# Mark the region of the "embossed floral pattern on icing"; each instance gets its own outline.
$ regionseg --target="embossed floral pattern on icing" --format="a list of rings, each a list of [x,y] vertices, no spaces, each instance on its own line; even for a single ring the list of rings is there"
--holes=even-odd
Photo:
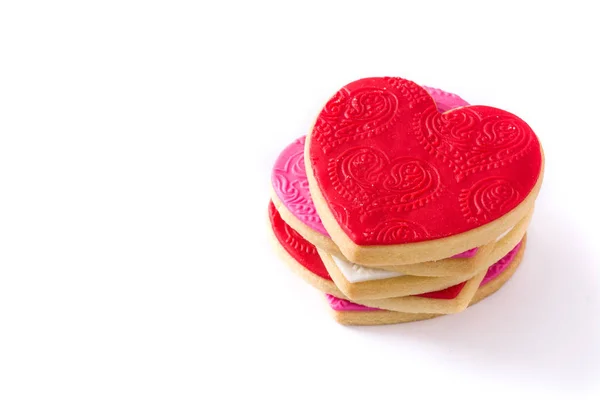
[[[409,210],[422,206],[441,194],[440,176],[435,167],[425,161],[409,157],[404,157],[389,161],[385,153],[369,147],[355,147],[349,149],[338,158],[330,159],[329,170],[331,183],[341,196],[347,200],[357,203],[367,212],[378,210]],[[379,187],[383,188],[388,195],[380,195]]]
[[[315,128],[309,148],[310,166],[323,196],[328,204],[334,205],[334,218],[354,243],[361,245],[401,244],[443,238],[470,230],[501,217],[522,202],[534,187],[541,171],[541,149],[536,136],[524,121],[505,111],[485,106],[463,106],[441,113],[430,95],[415,83],[398,78],[370,78],[351,83],[337,93],[319,117],[327,121],[327,129]],[[355,104],[355,96],[364,97],[367,93],[377,93],[377,100]],[[394,228],[381,221],[398,221]],[[389,107],[392,98],[396,99],[397,107]],[[390,114],[395,109],[395,118]]]
[[[314,126],[314,139],[322,144],[325,152],[338,145],[355,139],[371,137],[383,133],[397,118],[398,99],[394,93],[376,88],[362,88],[352,92],[341,90],[325,105]],[[346,118],[339,120],[340,114]]]
[[[423,115],[415,115],[416,123],[422,126],[414,131],[423,146],[438,158],[443,159],[453,170],[457,181],[463,180],[467,175],[482,171],[498,168],[518,160],[531,150],[534,137],[525,122],[515,117],[504,116],[499,118],[495,108],[479,106],[461,108],[449,113],[440,114],[434,107],[430,107]]]
[[[505,179],[497,177],[485,178],[475,183],[472,187],[462,190],[459,196],[460,207],[466,220],[476,223],[488,221],[494,215],[508,211],[518,204],[521,197],[511,182]]]
[[[276,238],[282,247],[300,264],[313,273],[320,277],[331,281],[331,278],[324,265],[315,247],[287,224],[283,220],[272,202],[269,202],[269,216],[272,229]]]
[[[275,164],[272,175],[272,186],[279,199],[292,214],[310,228],[328,237],[328,235],[317,213],[310,195],[304,162],[304,152],[305,136],[296,140],[282,151]],[[439,177],[434,172],[428,173],[429,164],[422,164],[417,162],[398,165],[394,168],[388,165],[391,175],[387,181],[389,186],[395,186],[401,189],[407,187],[433,183],[439,186]],[[439,107],[440,112],[453,108],[468,105],[466,101],[455,95],[438,89],[426,87],[426,89]],[[394,206],[401,208],[410,207],[429,200],[440,193],[438,189],[437,193],[424,194],[420,199],[410,199],[410,196],[399,197],[399,204]],[[363,99],[363,107],[371,107],[370,115],[375,114],[381,116],[386,108],[383,99],[379,101]],[[346,209],[343,205],[330,203],[330,207],[336,218],[346,224],[348,216]],[[341,94],[336,98],[331,100],[326,107],[328,116],[334,115],[339,112],[343,95]],[[367,178],[372,179],[377,177],[372,174]],[[355,116],[360,111],[352,111]],[[377,204],[370,208],[375,209]],[[361,113],[366,114],[365,109]]]
[[[297,218],[311,228],[324,235],[328,235],[317,213],[308,188],[308,181],[304,164],[304,149],[305,137],[301,137],[283,150],[276,162],[272,174],[272,186],[277,196],[287,209]]]

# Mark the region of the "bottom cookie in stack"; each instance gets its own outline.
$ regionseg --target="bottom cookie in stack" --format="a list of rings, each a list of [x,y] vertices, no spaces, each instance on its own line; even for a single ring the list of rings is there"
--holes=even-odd
[[[437,291],[410,296],[396,298],[396,302],[404,302],[410,306],[411,312],[404,312],[392,311],[369,307],[349,301],[332,280],[315,246],[310,243],[283,221],[272,202],[269,205],[270,226],[273,238],[273,242],[279,254],[289,267],[310,284],[319,290],[326,293],[335,318],[340,323],[350,325],[371,325],[390,324],[414,321],[432,318],[446,314],[439,313],[425,312],[427,310],[436,310],[453,309],[445,306],[457,302],[465,301],[471,305],[490,295],[500,288],[512,275],[520,263],[525,247],[525,238],[513,249],[500,260],[488,268],[484,276],[473,282],[477,285],[469,290],[469,281]]]

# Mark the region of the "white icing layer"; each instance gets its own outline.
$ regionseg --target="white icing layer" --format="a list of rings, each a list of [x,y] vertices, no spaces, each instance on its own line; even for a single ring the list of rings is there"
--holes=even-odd
[[[365,267],[342,260],[332,255],[332,258],[340,271],[347,281],[352,283],[384,279],[403,276],[406,274],[398,272],[384,270],[373,268]]]
[[[390,271],[367,267],[345,261],[338,258],[332,255],[332,258],[340,271],[347,281],[351,283],[385,279],[403,276],[407,274],[405,274],[398,272]],[[497,237],[495,241],[498,242],[510,232],[515,227],[513,226]]]

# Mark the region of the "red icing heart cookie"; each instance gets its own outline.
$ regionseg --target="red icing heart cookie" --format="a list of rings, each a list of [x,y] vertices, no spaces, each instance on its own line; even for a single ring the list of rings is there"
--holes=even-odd
[[[278,242],[289,255],[303,268],[320,278],[333,283],[333,281],[317,251],[316,247],[306,240],[283,220],[272,202],[269,202],[269,217],[273,233]],[[466,282],[463,282],[444,289],[415,295],[421,297],[435,299],[454,299],[459,295]],[[320,288],[326,287],[322,282],[316,286]],[[315,283],[313,279],[310,283]]]
[[[317,252],[316,247],[305,239],[297,232],[287,224],[283,220],[272,202],[269,202],[268,210],[271,227],[275,236],[279,243],[289,255],[293,257],[300,265],[319,277],[331,281],[331,278],[320,257]]]
[[[269,203],[269,219],[274,238],[283,251],[287,264],[313,286],[321,291],[340,297],[345,297],[335,285],[318,255],[316,248],[302,237],[282,220],[273,203]],[[500,273],[513,258],[518,246],[489,268],[485,278],[483,276],[439,290],[410,296],[379,300],[375,301],[380,308],[396,309],[400,306],[404,311],[417,312],[422,308],[435,310],[442,313],[455,312],[456,308],[460,308],[462,303],[469,300],[477,286],[483,279],[491,280]],[[471,289],[466,287],[471,285]]]
[[[440,113],[428,92],[413,82],[398,78],[367,78],[348,84],[329,100],[318,117],[306,145],[307,172],[311,194],[326,229],[349,260],[366,265],[398,264],[440,259],[489,242],[524,216],[531,208],[541,184],[543,157],[538,139],[529,126],[516,116],[505,111],[485,106],[467,106]]]
[[[332,280],[317,251],[316,247],[305,239],[287,224],[283,220],[277,211],[273,203],[269,201],[269,217],[274,235],[280,244],[290,256],[292,256],[300,265],[319,277],[328,281]],[[437,299],[452,299],[457,297],[464,286],[465,281],[456,285],[437,291],[421,294],[416,296]]]

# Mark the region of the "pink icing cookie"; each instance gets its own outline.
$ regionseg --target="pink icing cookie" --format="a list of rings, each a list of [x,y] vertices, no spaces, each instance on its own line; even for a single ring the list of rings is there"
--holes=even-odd
[[[514,248],[501,259],[487,269],[488,270],[480,285],[482,287],[497,277],[508,267],[515,257],[520,247],[522,242],[520,242]],[[336,311],[377,311],[381,309],[373,308],[350,302],[350,301],[338,298],[329,294],[326,294],[327,301],[332,309]]]
[[[501,272],[505,270],[512,261],[516,255],[521,246],[521,242],[519,242],[508,254],[487,269],[488,270],[485,276],[480,285],[480,287],[483,286],[494,279],[499,276]]]
[[[474,249],[471,249],[453,256],[451,257],[454,258],[469,258],[473,257],[476,253],[478,249],[476,248],[472,248]]]
[[[272,185],[277,196],[287,209],[298,219],[310,228],[327,237],[330,237],[324,227],[313,203],[309,190],[304,161],[304,151],[305,137],[301,137],[285,148],[276,160],[272,174]],[[436,103],[439,111],[443,112],[455,108],[470,105],[457,95],[433,88],[424,86]],[[456,255],[452,258],[469,258],[474,256],[478,249],[472,249]]]
[[[328,237],[329,236],[323,225],[312,200],[309,189],[304,162],[304,151],[305,137],[303,136],[285,148],[276,161],[272,173],[272,186],[277,196],[284,205],[293,215],[310,228]]]
[[[432,97],[434,100],[439,111],[444,112],[456,108],[470,105],[467,102],[455,94],[431,87],[423,86]]]
[[[326,294],[327,301],[332,309],[336,311],[377,311],[381,309],[373,308],[353,303],[347,300],[338,298],[329,294]]]

